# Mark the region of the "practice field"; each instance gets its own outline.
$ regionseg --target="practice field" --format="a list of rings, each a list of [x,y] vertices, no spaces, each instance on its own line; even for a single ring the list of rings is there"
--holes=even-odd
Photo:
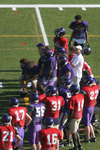
[[[10,8],[0,8],[0,108],[0,112],[1,114],[7,110],[8,106],[8,99],[12,96],[19,96],[19,91],[20,87],[19,85],[20,71],[19,60],[22,58],[28,58],[28,59],[37,61],[39,57],[38,55],[38,51],[36,47],[36,43],[43,42],[43,39],[38,21],[35,10],[34,8],[17,8],[15,12]],[[59,27],[64,27],[66,30],[66,35],[69,39],[71,32],[72,31],[68,29],[69,24],[73,19],[75,15],[80,14],[82,15],[83,19],[88,21],[89,23],[89,42],[92,49],[92,51],[91,55],[90,55],[85,58],[90,65],[93,69],[94,74],[99,81],[100,75],[100,41],[100,21],[99,17],[100,13],[100,8],[87,8],[85,12],[80,8],[64,8],[62,11],[57,8],[41,8],[40,11],[42,19],[50,47],[53,48],[53,42],[54,30]],[[83,144],[84,150],[91,150],[91,147],[93,147],[93,150],[99,150],[100,146],[100,137],[99,139],[100,133],[99,135],[96,144]],[[2,0],[0,3],[8,3],[13,3],[13,1],[12,0],[6,1],[8,0]],[[26,150],[30,150],[30,148],[27,143],[26,146]],[[85,1],[81,0],[77,0],[76,3],[82,2],[83,3]],[[41,0],[37,1],[35,0],[34,3],[37,3],[37,2],[42,3],[42,1]],[[87,0],[91,3],[94,3],[94,1],[90,0]],[[99,3],[99,0],[95,0],[95,4],[96,3]],[[69,147],[67,148],[62,148],[62,150],[69,149]],[[63,5],[66,1],[67,0],[63,0]],[[31,0],[29,0],[29,3],[33,3]],[[28,3],[27,1],[23,0],[23,2]],[[16,0],[15,3],[18,3],[18,0]],[[47,1],[45,0],[44,4]],[[59,1],[58,1],[59,4],[61,2]],[[55,2],[57,4],[57,0]],[[50,1],[50,3],[52,2],[54,1]]]

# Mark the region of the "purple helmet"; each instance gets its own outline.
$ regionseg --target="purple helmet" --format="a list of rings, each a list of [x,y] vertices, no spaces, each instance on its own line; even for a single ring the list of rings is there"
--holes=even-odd
[[[2,117],[2,122],[5,123],[9,123],[11,120],[11,116],[7,113],[5,113]]]
[[[30,101],[33,102],[38,102],[39,101],[39,97],[38,92],[32,92],[30,96]]]
[[[48,86],[45,91],[47,96],[57,95],[56,94],[57,92],[57,88],[53,86]]]
[[[80,91],[79,87],[75,84],[73,84],[70,88],[70,90],[72,94],[73,95],[80,92]]]
[[[19,103],[19,99],[15,98],[17,97],[12,97],[10,100],[10,105],[13,106],[14,105],[18,105]]]
[[[50,126],[54,124],[54,122],[53,118],[49,117],[50,118],[46,118],[44,123],[46,124],[44,125]]]
[[[66,34],[66,30],[62,27],[58,28],[55,30],[55,33],[56,37],[60,37]]]

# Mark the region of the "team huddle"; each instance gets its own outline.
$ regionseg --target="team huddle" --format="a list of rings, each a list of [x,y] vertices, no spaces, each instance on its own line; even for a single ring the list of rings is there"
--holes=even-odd
[[[91,142],[96,142],[96,138],[92,122],[97,99],[99,92],[100,86],[96,79],[95,79],[91,68],[84,58],[91,53],[91,49],[88,42],[88,34],[87,36],[88,28],[88,21],[83,21],[81,15],[76,15],[74,21],[70,23],[69,27],[72,31],[72,35],[69,41],[65,36],[66,32],[65,28],[61,27],[55,30],[55,36],[53,40],[54,44],[54,48],[51,48],[43,43],[38,43],[36,46],[38,49],[40,57],[37,64],[33,61],[23,58],[20,60],[21,74],[20,84],[21,88],[20,92],[20,96],[23,100],[28,96],[29,103],[29,107],[21,106],[19,98],[13,97],[9,100],[9,108],[6,113],[2,116],[2,125],[0,125],[0,150],[24,150],[24,137],[27,133],[27,139],[30,146],[32,150],[59,150],[62,146],[66,147],[70,142],[74,146],[69,150],[83,150],[80,138],[79,127],[80,123],[84,125],[84,131],[85,137],[84,142],[90,143]],[[31,82],[30,88],[28,87]]]

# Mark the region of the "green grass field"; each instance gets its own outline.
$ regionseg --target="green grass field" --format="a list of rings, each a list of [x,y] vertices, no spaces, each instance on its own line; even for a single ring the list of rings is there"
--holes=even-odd
[[[0,114],[1,114],[7,110],[8,106],[8,99],[12,96],[19,96],[19,88],[20,90],[19,83],[20,73],[19,60],[24,57],[37,62],[39,55],[38,57],[38,52],[36,46],[36,44],[43,41],[42,35],[40,31],[40,27],[39,27],[37,18],[35,13],[35,9],[30,9],[26,8],[21,9],[17,9],[17,11],[12,11],[12,9],[2,8],[0,10],[0,80],[3,84],[3,88],[0,88]],[[78,14],[82,15],[84,20],[88,20],[89,24],[89,42],[93,51],[91,55],[89,55],[86,59],[93,69],[94,74],[97,78],[99,81],[100,75],[100,71],[99,67],[100,63],[100,21],[99,17],[100,13],[100,9],[98,8],[94,9],[96,8],[87,9],[87,11],[82,11],[81,8],[76,9],[78,8],[72,9],[66,8],[62,11],[60,11],[56,8],[47,8],[43,9],[44,8],[40,9],[40,10],[44,25],[49,40],[50,46],[51,47],[53,47],[53,40],[54,32],[55,28],[63,26],[65,29],[66,27],[67,33],[66,35],[69,39],[71,32],[68,28],[69,23],[72,21],[74,16]],[[16,0],[0,0],[0,4],[46,4],[44,3],[53,4],[58,4],[56,3],[63,4],[70,4],[70,0],[43,0],[45,1],[39,0],[22,0],[24,1]],[[99,150],[100,148],[100,135],[99,133],[96,144],[83,144],[84,150],[91,150],[91,146],[93,150]],[[71,4],[99,4],[100,2],[99,0],[89,0],[85,2],[84,0],[71,0]],[[30,150],[30,149],[29,145],[25,145],[25,150]],[[62,150],[69,150],[69,146],[68,148],[63,148]]]

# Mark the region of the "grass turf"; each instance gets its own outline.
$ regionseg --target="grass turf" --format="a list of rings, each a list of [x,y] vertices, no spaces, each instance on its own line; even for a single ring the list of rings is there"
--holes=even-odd
[[[99,4],[100,2],[99,0],[94,0],[96,1],[92,0],[85,1],[83,0],[70,0],[72,1],[68,0],[61,0],[63,1],[59,0],[22,0],[24,1],[18,0],[0,0],[0,3],[3,4]]]
[[[18,10],[14,12],[10,9],[0,9],[0,65],[0,81],[4,81],[3,82],[4,87],[0,89],[0,102],[1,114],[7,110],[8,106],[8,99],[12,96],[18,96],[19,86],[20,69],[19,64],[19,60],[24,57],[33,60],[37,61],[39,56],[38,55],[37,49],[36,47],[36,43],[43,41],[39,27],[37,21],[34,9],[18,9]],[[67,34],[70,35],[71,31],[67,28],[70,22],[76,14],[82,14],[83,18],[89,22],[89,35],[93,34],[95,36],[91,38],[89,38],[90,44],[93,50],[92,54],[86,58],[91,66],[92,66],[94,74],[99,76],[100,74],[99,64],[100,60],[99,54],[100,54],[99,50],[100,44],[99,39],[100,41],[100,35],[98,38],[97,36],[100,32],[100,21],[99,19],[100,9],[87,9],[87,11],[83,11],[80,9],[64,9],[64,11],[60,11],[57,9],[50,9],[44,8],[46,9],[41,9],[41,12],[46,31],[49,39],[50,45],[50,47],[53,47],[53,41],[52,43],[54,29],[60,26],[64,26],[67,30]],[[99,134],[96,144],[83,144],[84,150],[90,150],[92,146],[94,150],[99,150],[100,144],[100,136]],[[20,1],[10,1],[10,0],[6,3],[20,3]],[[34,1],[27,1],[23,0],[23,3],[27,3],[27,2],[31,3]],[[29,145],[28,145],[24,147],[26,148],[24,149],[30,149]],[[81,2],[83,3],[85,1],[73,1],[78,3]],[[4,1],[0,1],[0,3],[5,3],[7,2],[3,0]],[[90,0],[92,1],[88,1],[88,3],[92,3],[94,1]],[[53,1],[48,1],[48,3],[53,3]],[[41,3],[41,1],[37,1],[37,3]],[[63,0],[62,3],[63,3],[67,2]],[[99,2],[99,1],[100,0],[94,2],[100,3]],[[54,1],[58,3],[61,1]],[[66,148],[66,150],[68,149],[70,148]],[[33,2],[36,3],[36,1]],[[44,3],[46,2],[45,0]]]

